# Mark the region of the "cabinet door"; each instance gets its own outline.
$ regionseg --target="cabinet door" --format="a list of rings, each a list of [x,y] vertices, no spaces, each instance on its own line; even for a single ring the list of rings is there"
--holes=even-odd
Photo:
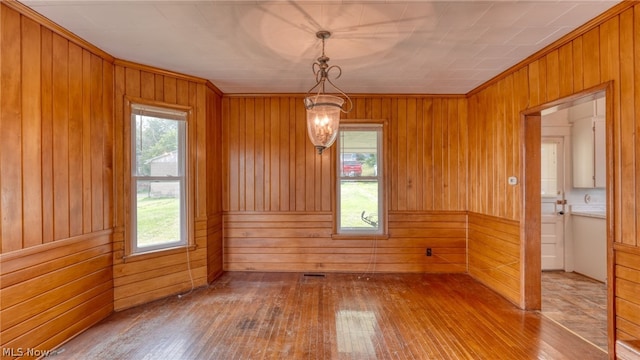
[[[594,181],[594,134],[592,117],[575,120],[573,124],[571,132],[572,136],[572,179],[574,188],[593,188],[595,184]]]
[[[574,271],[605,283],[607,279],[607,270],[606,263],[607,259],[606,234],[606,220],[597,218],[587,217],[576,215],[571,215],[573,233],[574,249]]]

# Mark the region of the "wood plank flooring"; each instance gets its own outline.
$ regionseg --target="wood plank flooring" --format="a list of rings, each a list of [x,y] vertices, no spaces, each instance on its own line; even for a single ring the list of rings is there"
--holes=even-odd
[[[542,314],[566,327],[605,351],[607,350],[607,292],[605,284],[576,273],[560,271],[544,271],[542,275]]]
[[[538,313],[522,311],[468,276],[461,274],[385,274],[365,275],[328,273],[326,277],[308,276],[298,273],[261,273],[227,272],[207,288],[200,288],[181,298],[175,296],[114,314],[61,347],[57,358],[82,359],[510,359],[606,359],[605,353]]]

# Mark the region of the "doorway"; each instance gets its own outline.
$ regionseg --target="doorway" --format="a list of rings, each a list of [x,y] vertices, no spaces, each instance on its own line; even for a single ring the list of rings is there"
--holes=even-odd
[[[523,173],[523,217],[521,224],[523,238],[523,256],[525,285],[524,302],[528,309],[541,309],[544,316],[543,299],[542,282],[550,279],[547,273],[543,274],[541,270],[553,270],[553,275],[557,273],[583,276],[574,273],[576,261],[574,248],[587,249],[582,237],[578,239],[581,243],[574,244],[571,217],[572,206],[583,206],[583,210],[588,211],[583,205],[594,205],[589,201],[598,200],[603,216],[604,229],[609,229],[613,219],[606,217],[608,200],[612,194],[610,184],[599,184],[603,189],[594,191],[596,176],[591,172],[591,186],[576,185],[575,194],[567,194],[564,190],[573,191],[574,174],[578,171],[573,168],[577,162],[571,155],[574,150],[570,135],[572,124],[567,124],[564,134],[550,133],[543,125],[543,117],[553,112],[564,111],[573,106],[593,101],[599,97],[603,97],[609,90],[610,84],[606,84],[564,99],[543,105],[524,114],[523,119],[524,166]],[[600,347],[605,351],[612,348],[610,336],[613,327],[612,310],[612,294],[607,291],[605,283],[613,272],[611,268],[612,261],[608,258],[612,244],[609,232],[603,230],[602,251],[598,250],[602,256],[605,270],[602,281],[594,284],[604,286],[604,304],[597,305],[592,303],[586,306],[587,311],[594,310],[600,305],[605,321],[599,325],[604,331],[606,340],[604,345],[599,341]],[[600,162],[606,173],[607,164],[611,163],[611,140],[600,144],[605,151],[601,159],[591,160],[591,164],[595,167],[595,162]],[[605,114],[603,118],[612,119],[610,99],[602,101],[601,111]],[[599,129],[610,136],[612,132],[611,122],[603,120]],[[565,296],[573,301],[578,297],[576,289]],[[556,181],[562,182],[554,187],[553,171],[557,171]],[[585,280],[590,281],[597,277],[589,275]],[[579,335],[579,330],[566,327]],[[610,176],[600,176],[606,179],[610,181]],[[573,310],[579,305],[571,304]],[[591,302],[594,296],[586,297]],[[593,172],[593,168],[585,170]],[[531,260],[531,256],[538,260]]]

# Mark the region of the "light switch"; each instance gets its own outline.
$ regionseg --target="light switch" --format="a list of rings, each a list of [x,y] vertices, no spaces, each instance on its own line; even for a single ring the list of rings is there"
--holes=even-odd
[[[508,184],[511,185],[516,185],[518,184],[518,180],[517,177],[514,176],[510,176],[508,179]]]

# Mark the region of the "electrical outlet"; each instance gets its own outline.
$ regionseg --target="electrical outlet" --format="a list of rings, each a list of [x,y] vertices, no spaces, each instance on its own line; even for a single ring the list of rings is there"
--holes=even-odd
[[[427,248],[426,251],[426,256],[432,256],[432,250],[431,248]]]

